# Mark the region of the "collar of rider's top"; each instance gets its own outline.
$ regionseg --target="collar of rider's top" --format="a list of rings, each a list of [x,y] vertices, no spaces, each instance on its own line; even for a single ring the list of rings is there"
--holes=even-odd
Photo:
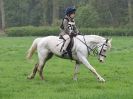
[[[74,21],[74,18],[71,18],[71,17],[67,15],[64,17],[69,19],[69,21]]]

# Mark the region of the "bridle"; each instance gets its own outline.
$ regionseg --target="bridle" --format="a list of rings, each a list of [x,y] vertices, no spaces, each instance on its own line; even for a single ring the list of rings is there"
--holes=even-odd
[[[103,55],[102,52],[104,49],[103,50],[104,46],[107,46],[108,39],[107,38],[104,44],[103,42],[103,44],[99,46],[95,46],[93,49],[88,46],[85,39],[84,34],[83,37],[84,41],[83,41],[80,39],[76,37],[79,41],[81,41],[85,46],[86,44],[87,50],[89,55],[92,55],[90,53],[92,50],[93,54],[93,55],[97,55],[98,56],[99,55],[105,57],[107,56],[105,55]],[[100,48],[98,47],[102,47],[100,51],[99,53],[97,49],[98,48]]]
[[[105,47],[103,46],[109,46],[107,45],[108,39],[106,39],[105,43],[102,44],[102,47],[99,54],[101,56],[106,57],[106,55],[103,55],[102,52],[106,50],[102,49]]]

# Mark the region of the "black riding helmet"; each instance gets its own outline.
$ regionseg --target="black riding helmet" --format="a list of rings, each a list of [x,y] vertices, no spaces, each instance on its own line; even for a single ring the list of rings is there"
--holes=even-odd
[[[76,12],[76,8],[74,7],[68,7],[67,9],[66,7],[65,14],[65,15],[69,15],[75,13]]]

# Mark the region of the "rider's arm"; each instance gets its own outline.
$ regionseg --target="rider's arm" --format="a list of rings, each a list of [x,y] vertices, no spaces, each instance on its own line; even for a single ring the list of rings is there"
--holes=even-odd
[[[70,33],[68,26],[68,22],[67,19],[64,19],[63,24],[64,28],[64,32],[69,35]]]
[[[74,25],[74,32],[77,34],[79,34],[79,31],[76,25]]]
[[[74,28],[74,32],[77,34],[79,34],[79,31],[75,23]],[[73,20],[74,22],[76,21],[74,20]]]

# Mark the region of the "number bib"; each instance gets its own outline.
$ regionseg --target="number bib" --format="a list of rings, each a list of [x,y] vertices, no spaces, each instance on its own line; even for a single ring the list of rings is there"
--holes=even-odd
[[[74,28],[75,22],[68,22],[68,28],[71,34],[74,30]]]

